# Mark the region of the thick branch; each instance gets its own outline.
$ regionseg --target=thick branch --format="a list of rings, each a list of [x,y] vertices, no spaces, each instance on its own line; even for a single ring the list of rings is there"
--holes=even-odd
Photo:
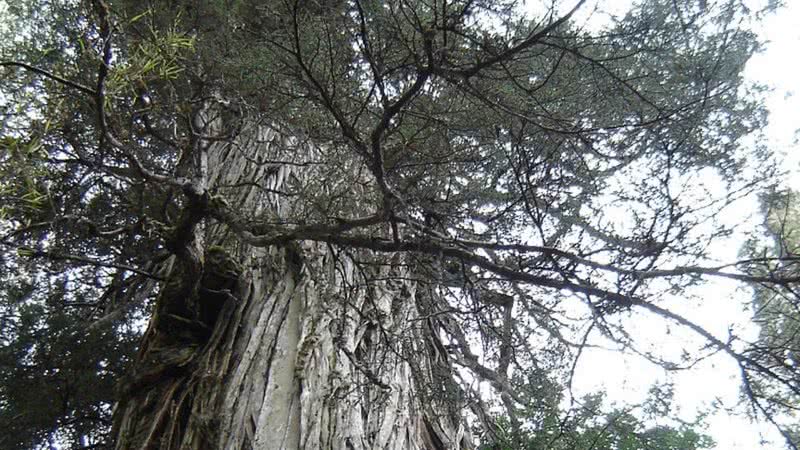
[[[631,297],[589,285],[553,279],[516,270],[464,249],[429,239],[425,240],[411,239],[402,240],[398,239],[387,240],[368,236],[346,235],[339,232],[330,232],[330,229],[316,230],[308,228],[281,232],[269,235],[258,236],[242,227],[234,228],[241,238],[252,245],[264,247],[274,245],[283,245],[294,240],[308,240],[381,252],[410,252],[458,259],[466,263],[474,265],[509,280],[558,289],[565,289],[575,293],[598,296],[625,305],[630,304]]]

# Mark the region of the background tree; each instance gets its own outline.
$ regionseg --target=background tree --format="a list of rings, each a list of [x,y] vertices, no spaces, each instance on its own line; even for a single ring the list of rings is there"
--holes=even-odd
[[[800,298],[795,284],[781,284],[761,283],[755,287],[753,300],[754,320],[758,325],[760,332],[757,340],[746,348],[747,354],[786,382],[796,387],[800,381],[798,370],[800,354]],[[745,246],[742,253],[753,260],[766,261],[760,270],[764,278],[797,278],[798,246],[800,242],[800,225],[796,193],[788,190],[776,191],[762,197],[762,203],[765,220],[762,232],[754,235]],[[753,408],[781,429],[787,439],[797,441],[800,432],[793,418],[800,404],[797,389],[786,389],[784,383],[763,375],[743,372],[744,393],[753,400]]]
[[[523,426],[514,426],[505,416],[493,422],[497,427],[496,436],[483,448],[493,450],[518,449],[533,450],[588,449],[667,450],[693,450],[713,447],[715,441],[697,430],[702,426],[703,417],[692,423],[680,423],[676,427],[653,423],[670,416],[673,390],[667,385],[652,387],[648,398],[641,405],[627,405],[621,408],[609,408],[602,393],[591,394],[571,403],[573,407],[567,410],[562,410],[560,395],[562,391],[555,386],[548,386],[536,393],[536,399],[529,402]]]
[[[765,113],[741,80],[741,69],[758,44],[742,22],[749,11],[735,1],[702,4],[646,0],[604,30],[593,30],[574,20],[586,1],[544,7],[529,18],[515,2],[487,1],[418,2],[209,1],[93,2],[13,5],[11,11],[27,20],[5,30],[23,38],[7,40],[3,87],[3,237],[5,273],[20,273],[12,285],[30,286],[26,295],[5,295],[12,320],[51,294],[48,273],[62,277],[59,304],[86,304],[78,313],[111,349],[125,340],[126,325],[142,313],[150,320],[129,374],[120,384],[112,432],[115,448],[245,448],[268,445],[284,448],[470,448],[475,436],[494,443],[503,438],[494,418],[501,409],[512,430],[524,430],[532,401],[525,388],[549,377],[560,387],[594,331],[636,349],[625,328],[632,309],[648,311],[700,334],[711,348],[737,359],[745,376],[758,375],[794,394],[800,387],[773,368],[669,309],[669,300],[709,276],[786,287],[796,279],[760,273],[773,258],[714,265],[707,246],[730,233],[717,219],[736,198],[758,189],[772,174],[768,151],[742,147],[742,138],[759,132]],[[641,352],[669,368],[678,364]]]

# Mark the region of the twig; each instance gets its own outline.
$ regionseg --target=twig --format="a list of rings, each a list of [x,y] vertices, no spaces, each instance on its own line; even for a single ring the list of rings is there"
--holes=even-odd
[[[43,76],[57,82],[78,90],[90,96],[95,97],[97,93],[91,88],[69,80],[45,70],[22,62],[14,61],[0,61],[0,66],[5,67],[18,67]]]

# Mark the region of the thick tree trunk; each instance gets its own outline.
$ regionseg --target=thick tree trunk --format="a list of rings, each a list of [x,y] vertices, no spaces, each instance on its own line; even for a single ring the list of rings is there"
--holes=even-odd
[[[385,256],[371,273],[357,268],[352,257],[318,244],[304,243],[283,247],[251,248],[236,243],[221,226],[209,225],[203,230],[206,254],[211,245],[222,245],[244,267],[230,295],[201,285],[193,295],[179,289],[162,288],[155,315],[144,338],[134,374],[124,386],[115,414],[116,449],[251,449],[454,449],[472,446],[463,424],[457,396],[452,394],[449,364],[438,350],[442,345],[420,311],[429,309],[433,293],[408,280],[401,255]],[[211,148],[210,181],[239,209],[282,217],[293,207],[267,191],[256,189],[224,190],[242,181],[269,179],[269,188],[279,190],[290,177],[304,177],[282,166],[258,165],[240,153],[278,158],[275,134],[260,128],[250,141],[235,147]],[[211,297],[223,306],[214,316],[193,325],[174,318],[164,307],[170,296],[195,296],[200,305]],[[175,262],[173,278],[184,276]],[[360,258],[376,260],[374,255],[360,254]]]

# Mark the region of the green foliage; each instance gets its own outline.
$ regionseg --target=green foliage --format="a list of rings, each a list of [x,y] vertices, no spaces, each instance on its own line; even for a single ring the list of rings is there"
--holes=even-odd
[[[125,61],[114,66],[108,81],[108,91],[111,96],[125,95],[134,98],[141,93],[142,87],[154,82],[158,83],[177,79],[184,70],[185,64],[184,59],[192,55],[195,48],[195,38],[180,28],[180,14],[175,18],[175,22],[169,27],[163,30],[156,27],[152,19],[154,13],[152,9],[148,9],[129,20],[127,26],[132,26],[138,23],[145,24],[141,28],[145,34],[129,50]]]
[[[13,217],[17,219],[24,217],[25,225],[30,225],[31,221],[41,216],[41,212],[47,205],[49,197],[45,187],[41,181],[46,171],[46,167],[42,163],[46,155],[40,141],[35,138],[24,140],[10,136],[2,136],[0,140],[0,206],[0,221]]]
[[[114,191],[114,180],[93,175],[87,166],[65,165],[56,161],[74,161],[95,138],[95,130],[86,123],[95,115],[92,104],[73,92],[64,95],[58,82],[10,67],[0,68],[0,129],[0,239],[3,245],[0,257],[0,448],[14,450],[107,446],[113,405],[117,398],[117,382],[128,372],[141,334],[143,300],[150,296],[137,277],[71,259],[75,255],[126,264],[137,258],[148,259],[153,241],[121,232],[103,239],[104,245],[97,246],[99,232],[136,227],[133,217],[115,215],[123,204],[140,204],[149,195],[141,189]],[[83,72],[75,67],[98,67],[90,28],[79,1],[9,1],[0,29],[0,56],[30,64],[83,85],[94,86],[97,74]],[[138,297],[132,306],[124,304]],[[125,306],[121,311],[109,305]],[[52,256],[41,260],[42,253]]]
[[[800,297],[794,285],[788,283],[777,286],[755,286],[752,304],[755,324],[759,326],[759,337],[748,354],[775,373],[796,386],[800,386]],[[761,232],[754,235],[742,248],[742,254],[754,261],[760,261],[758,273],[765,277],[785,277],[796,278],[800,273],[800,208],[798,193],[786,190],[772,192],[761,197],[764,220]],[[745,375],[747,383],[743,395],[755,395],[758,399],[755,415],[764,415],[777,422],[786,424],[786,434],[794,434],[793,440],[800,430],[792,418],[800,404],[800,393],[757,372]]]
[[[714,447],[713,439],[701,432],[703,425],[701,419],[692,424],[681,424],[677,427],[664,425],[648,425],[648,422],[660,421],[669,416],[667,410],[660,414],[646,413],[657,403],[663,405],[667,403],[662,399],[651,398],[646,404],[636,408],[609,408],[605,404],[604,394],[598,393],[583,398],[577,403],[581,406],[568,411],[561,411],[556,407],[546,410],[543,417],[530,421],[530,415],[517,418],[523,424],[514,428],[505,417],[498,420],[499,436],[495,441],[483,446],[483,450],[696,450]],[[634,410],[640,410],[637,415]]]
[[[116,385],[121,376],[127,372],[135,350],[138,334],[113,326],[90,327],[77,308],[63,308],[64,292],[61,288],[49,290],[49,299],[40,299],[34,286],[12,281],[2,289],[2,326],[0,330],[0,447],[10,450],[49,448],[53,442],[71,443],[74,447],[104,443],[110,424],[112,407],[116,397]]]

